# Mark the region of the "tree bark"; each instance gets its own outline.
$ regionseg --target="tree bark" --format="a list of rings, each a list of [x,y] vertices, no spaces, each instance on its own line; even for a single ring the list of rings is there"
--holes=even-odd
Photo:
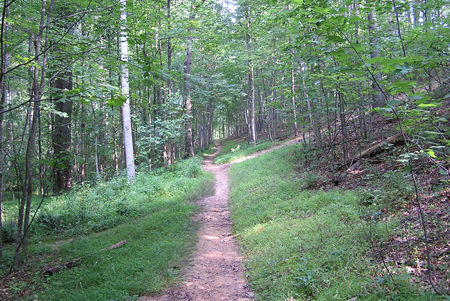
[[[192,130],[192,119],[191,115],[192,111],[191,94],[191,84],[190,80],[191,74],[192,54],[193,40],[193,29],[191,24],[195,17],[193,4],[192,3],[189,19],[189,30],[188,28],[189,35],[187,39],[187,43],[186,58],[184,65],[185,70],[184,75],[185,104],[186,124],[186,134],[185,143],[186,157],[193,157],[194,155],[193,139]]]
[[[290,49],[291,57],[291,90],[292,96],[291,96],[293,112],[294,124],[295,136],[298,136],[299,134],[297,118],[296,104],[295,89],[295,79],[294,60],[294,49],[292,48]],[[291,37],[289,37],[289,41],[291,44]]]
[[[250,122],[250,126],[249,128],[251,132],[250,135],[251,142],[255,144],[257,143],[256,131],[255,120],[255,94],[254,73],[254,69],[252,57],[252,40],[250,32],[251,26],[251,21],[250,2],[247,6],[247,15],[246,13],[247,21],[247,50],[248,54],[249,76],[250,98],[250,117],[249,115]]]
[[[121,12],[120,19],[121,17],[120,42],[121,70],[121,86],[122,94],[126,99],[125,103],[121,106],[122,114],[123,135],[125,150],[125,155],[127,170],[127,176],[130,181],[134,181],[135,177],[135,171],[134,154],[132,136],[132,128],[130,112],[129,84],[128,57],[128,51],[127,28],[126,23],[127,19],[126,4],[126,0],[120,0]]]
[[[4,149],[3,138],[3,129],[4,115],[3,111],[7,103],[7,99],[8,95],[6,81],[6,74],[8,63],[7,39],[8,33],[8,24],[6,21],[8,14],[8,9],[5,4],[9,1],[5,0],[3,6],[1,23],[0,54],[1,58],[0,59],[0,114],[0,259],[4,258],[3,257],[3,251],[2,228],[2,206],[4,198],[5,185],[6,183],[4,174],[5,170],[6,162],[6,153]]]
[[[369,27],[368,26],[369,34],[369,44],[371,49],[370,56],[371,58],[375,58],[380,56],[380,52],[377,43],[376,32],[377,26],[376,11],[374,6],[368,15]],[[372,98],[372,107],[379,107],[384,106],[383,95],[376,83],[372,81],[372,88],[375,92]],[[375,73],[374,76],[376,81],[379,82],[381,81],[381,76],[379,73]]]
[[[17,227],[16,245],[13,263],[13,268],[16,268],[20,260],[19,251],[22,246],[23,253],[26,253],[27,247],[27,233],[29,225],[29,220],[31,208],[32,187],[33,167],[33,163],[35,156],[35,150],[37,127],[37,123],[40,112],[40,103],[45,79],[47,59],[47,51],[45,49],[41,65],[39,57],[41,54],[42,38],[44,30],[44,24],[46,15],[47,5],[46,0],[42,0],[41,13],[40,18],[39,33],[35,39],[34,56],[35,54],[35,64],[33,68],[33,80],[31,90],[31,99],[33,103],[31,121],[29,129],[28,139],[25,158],[25,177],[22,198],[19,208],[19,213]],[[53,0],[51,0],[48,10],[46,29],[47,27],[44,49],[48,48],[48,37],[51,9],[53,4]],[[41,70],[38,67],[41,66]]]
[[[72,161],[71,148],[72,144],[71,137],[71,125],[72,105],[72,101],[67,99],[61,101],[61,97],[58,95],[53,100],[58,111],[65,114],[67,116],[61,116],[61,114],[55,114],[53,128],[53,137],[52,142],[53,146],[55,163],[54,178],[54,191],[57,192],[70,189],[72,185]],[[65,72],[54,81],[52,87],[58,90],[57,95],[65,90],[72,90],[73,86],[72,79],[72,73],[69,71]]]

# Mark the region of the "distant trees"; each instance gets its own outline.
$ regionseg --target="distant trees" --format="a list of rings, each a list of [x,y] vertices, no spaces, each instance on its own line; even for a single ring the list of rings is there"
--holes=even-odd
[[[445,66],[446,56],[440,42],[445,26],[444,2],[439,0],[423,2],[415,1],[394,1],[386,2],[375,0],[349,2],[291,1],[288,5],[284,2],[252,1],[241,0],[236,17],[236,31],[246,42],[245,47],[236,40],[230,39],[234,48],[230,55],[240,57],[249,57],[247,62],[239,60],[231,67],[237,75],[227,80],[241,86],[246,102],[228,103],[231,113],[222,128],[233,128],[232,133],[238,135],[248,132],[249,142],[255,141],[254,137],[267,136],[271,138],[301,131],[312,131],[313,143],[320,147],[329,146],[331,155],[337,151],[336,147],[340,145],[343,161],[350,157],[348,144],[353,138],[363,141],[372,134],[375,113],[392,114],[392,106],[404,105],[410,109],[429,101],[427,93],[433,85],[446,85],[442,76],[448,71]],[[248,66],[248,76],[244,78],[242,66]],[[258,126],[254,125],[252,116],[256,112],[256,118]],[[259,91],[259,101],[255,102],[255,91]],[[250,18],[250,10],[257,18]],[[419,74],[430,74],[428,78]]]

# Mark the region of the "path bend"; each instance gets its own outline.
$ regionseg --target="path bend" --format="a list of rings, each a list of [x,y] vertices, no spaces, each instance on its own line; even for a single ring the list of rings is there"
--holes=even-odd
[[[214,158],[222,149],[222,145],[216,144],[217,149],[214,154],[205,156],[202,166],[204,170],[213,173],[215,178],[214,194],[197,202],[204,209],[194,218],[202,224],[198,234],[199,238],[192,262],[186,269],[186,279],[178,286],[169,290],[163,296],[141,297],[138,301],[174,301],[178,300],[207,301],[249,301],[254,300],[254,295],[247,285],[244,274],[243,259],[239,252],[235,239],[232,235],[232,223],[229,210],[229,183],[228,170],[231,164],[245,161],[278,148],[296,143],[299,138],[295,138],[273,147],[236,160],[234,162],[220,165],[214,165]]]

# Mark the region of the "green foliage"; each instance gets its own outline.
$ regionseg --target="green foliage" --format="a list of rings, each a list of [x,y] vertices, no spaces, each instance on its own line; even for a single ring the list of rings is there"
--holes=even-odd
[[[377,208],[386,207],[392,208],[393,207],[397,207],[412,197],[414,193],[414,188],[408,175],[406,175],[402,172],[398,171],[388,171],[380,177],[372,180],[373,186],[379,188],[374,190],[366,189],[361,191],[361,196],[362,204],[367,206],[371,205]]]
[[[169,200],[181,199],[198,189],[200,184],[205,181],[206,174],[201,168],[201,160],[196,157],[177,163],[169,172],[156,171],[139,173],[133,183],[129,183],[125,177],[116,177],[109,181],[100,181],[95,186],[86,185],[75,188],[71,191],[54,197],[47,201],[37,216],[36,223],[33,228],[34,233],[62,233],[66,235],[73,235],[85,233],[102,231],[120,224],[130,219],[147,215]]]
[[[291,298],[298,300],[348,300],[354,297],[364,300],[376,300],[381,296],[387,300],[399,295],[408,297],[400,300],[411,298],[425,298],[420,291],[405,281],[400,291],[386,291],[392,284],[386,275],[370,257],[371,247],[366,235],[369,227],[361,213],[361,197],[356,193],[339,190],[321,191],[304,190],[302,183],[308,174],[299,179],[294,172],[296,157],[301,150],[299,144],[271,152],[254,159],[234,165],[230,168],[231,184],[231,211],[234,222],[234,231],[239,234],[241,247],[248,260],[249,276],[250,285],[261,300],[285,300]],[[371,239],[384,240],[391,234],[396,224],[395,222],[379,218],[377,223],[370,225],[372,235]],[[398,175],[389,175],[393,183],[397,182]],[[378,281],[374,274],[384,278],[383,282]]]
[[[311,189],[316,188],[318,184],[322,181],[322,178],[318,175],[315,173],[311,172],[307,172],[303,174],[302,183],[302,188],[305,189]]]
[[[17,224],[11,221],[10,222],[4,223],[2,225],[2,239],[3,243],[7,243],[14,242],[16,238],[17,228]]]
[[[208,146],[208,148],[203,151],[203,154],[206,155],[210,155],[216,152],[216,150],[217,150],[215,145],[213,144],[212,144]]]

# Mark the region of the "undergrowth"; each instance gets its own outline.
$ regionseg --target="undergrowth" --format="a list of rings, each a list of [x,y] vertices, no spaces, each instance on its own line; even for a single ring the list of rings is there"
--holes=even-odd
[[[197,206],[190,202],[212,193],[213,185],[213,176],[201,170],[201,162],[198,157],[179,162],[168,171],[159,170],[138,174],[134,183],[128,183],[125,178],[118,178],[92,186],[79,187],[69,192],[53,197],[47,201],[38,216],[33,228],[31,243],[29,249],[30,257],[26,259],[22,271],[11,275],[4,274],[0,299],[12,299],[20,296],[25,299],[38,300],[123,300],[147,294],[155,294],[180,278],[180,268],[191,252],[196,240],[196,223],[190,218],[197,210]],[[81,265],[47,277],[41,272],[48,267],[53,267],[82,256]],[[105,252],[101,250],[123,240],[127,241],[123,247]],[[5,259],[11,259],[13,246],[8,244],[5,249]],[[55,241],[57,237],[70,239]],[[55,238],[54,231],[59,233]]]
[[[135,181],[131,183],[124,177],[117,177],[107,181],[98,182],[92,186],[88,184],[74,188],[72,191],[50,198],[39,212],[32,233],[46,233],[50,234],[59,233],[70,236],[80,234],[102,231],[120,224],[127,220],[152,213],[157,202],[172,199],[184,198],[202,178],[201,161],[198,157],[182,161],[175,165],[168,171],[160,170],[138,173]]]
[[[234,221],[234,230],[240,239],[240,244],[246,257],[250,284],[260,300],[348,300],[355,297],[362,300],[427,300],[430,296],[411,284],[405,271],[397,270],[391,275],[375,257],[373,243],[387,240],[400,227],[396,219],[385,215],[372,203],[364,205],[364,196],[356,192],[342,190],[316,191],[307,189],[315,186],[320,179],[308,173],[299,176],[294,170],[296,157],[302,151],[300,145],[283,148],[242,163],[233,165],[230,170],[231,182],[230,200],[232,217]]]

